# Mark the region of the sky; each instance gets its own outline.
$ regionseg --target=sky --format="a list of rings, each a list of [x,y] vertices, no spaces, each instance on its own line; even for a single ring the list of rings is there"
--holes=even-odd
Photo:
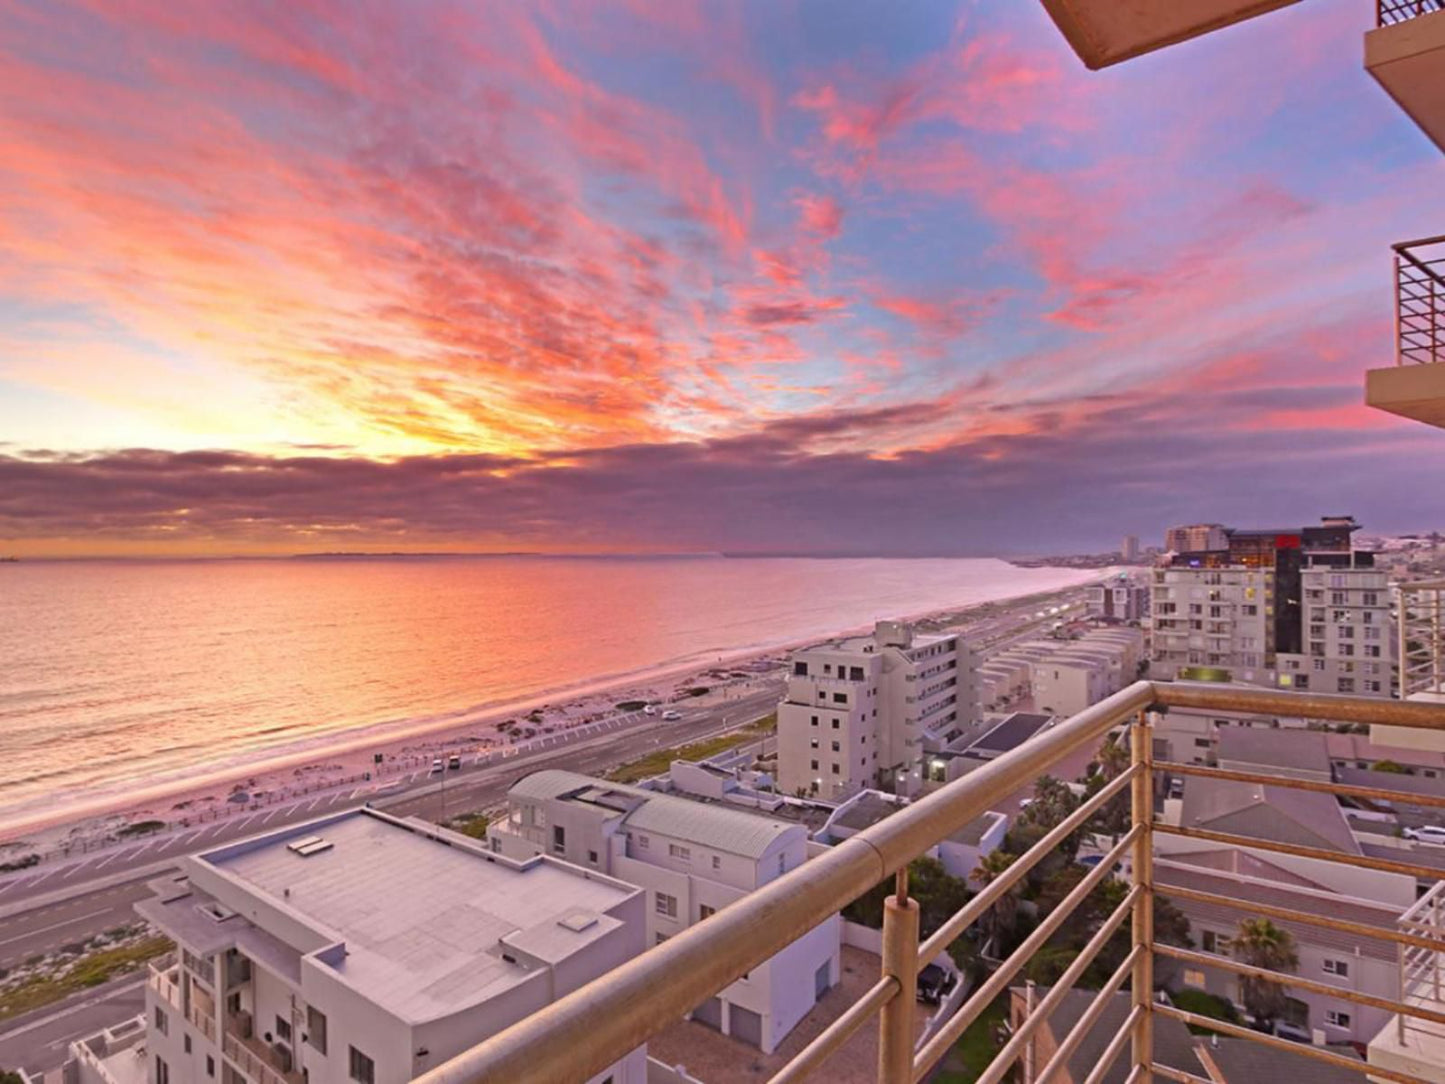
[[[1362,406],[1364,370],[1392,363],[1390,243],[1439,232],[1442,157],[1360,68],[1368,3],[1312,0],[1096,74],[1085,70],[1036,2],[891,3],[851,0],[469,3],[0,0],[0,551],[26,556],[247,554],[334,550],[996,554],[1112,549],[1126,532],[1154,542],[1169,523],[1293,524],[1348,512],[1378,533],[1438,526],[1445,503],[1445,434]]]

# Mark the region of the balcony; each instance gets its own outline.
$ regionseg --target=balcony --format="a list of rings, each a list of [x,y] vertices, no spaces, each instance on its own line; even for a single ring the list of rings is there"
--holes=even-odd
[[[147,984],[160,1000],[175,1010],[180,1011],[182,1003],[181,990],[179,979],[179,968],[173,954],[148,964]]]
[[[1445,703],[1445,579],[1403,584],[1396,589],[1399,642],[1398,654],[1400,695],[1406,699],[1431,699]]]
[[[1230,25],[1288,5],[1296,0],[1173,0],[1169,4],[1152,0],[1043,0],[1044,6],[1082,62],[1093,71]]]
[[[888,877],[895,891],[885,904],[880,976],[868,990],[770,1079],[775,1084],[808,1079],[853,1033],[878,1018],[878,1080],[892,1084],[921,1081],[1093,891],[1123,865],[1126,890],[1083,949],[1017,1025],[977,1084],[999,1084],[1029,1047],[1032,1081],[1051,1084],[1111,1006],[1126,997],[1129,1008],[1103,1045],[1087,1082],[1101,1081],[1120,1058],[1127,1058],[1127,1081],[1148,1083],[1155,1076],[1193,1084],[1204,1078],[1155,1061],[1154,1022],[1169,1018],[1397,1084],[1416,1084],[1416,1075],[1177,1009],[1154,998],[1155,961],[1177,961],[1364,1005],[1418,1022],[1445,1024],[1445,1009],[1416,986],[1392,999],[1158,942],[1153,938],[1155,834],[1164,834],[1434,880],[1441,870],[1400,859],[1337,851],[1156,821],[1156,776],[1195,776],[1379,800],[1402,796],[1385,789],[1153,760],[1152,709],[1185,709],[1252,716],[1278,715],[1445,732],[1445,706],[1206,685],[1138,682],[862,832],[689,929],[419,1078],[422,1084],[475,1084],[521,1080],[580,1081],[592,1076]],[[1127,728],[1130,759],[1126,766],[921,942],[918,902],[909,898],[907,863],[1083,748],[1092,751],[1119,726]],[[1111,800],[1127,796],[1130,808],[1127,829],[1006,959],[1000,961],[956,1011],[917,1042],[917,972],[978,921],[1031,870]],[[1241,918],[1263,916],[1385,942],[1417,971],[1422,961],[1402,950],[1445,951],[1445,936],[1353,920],[1169,885],[1167,896],[1231,910]],[[1126,921],[1129,950],[1067,1033],[1051,1045],[1041,1069],[1032,1055],[1039,1030]],[[1445,809],[1445,799],[1414,794],[1412,802]],[[1445,1082],[1444,1049],[1429,1078]]]
[[[251,1028],[249,1015],[228,1015],[222,1043],[223,1053],[244,1076],[255,1084],[305,1084],[305,1078],[287,1058],[249,1034]]]
[[[1365,67],[1381,86],[1440,149],[1445,150],[1445,81],[1440,74],[1445,65],[1445,0],[1377,0],[1377,27],[1365,35]]]
[[[1366,404],[1372,407],[1439,427],[1445,427],[1445,236],[1395,244],[1396,365],[1367,371]],[[1437,62],[1445,66],[1445,51],[1441,52]],[[1445,77],[1438,82],[1445,93]]]

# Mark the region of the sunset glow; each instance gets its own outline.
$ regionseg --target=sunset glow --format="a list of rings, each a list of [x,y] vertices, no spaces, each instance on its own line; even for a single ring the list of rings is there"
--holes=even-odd
[[[1365,409],[1362,371],[1391,361],[1389,247],[1440,209],[1440,158],[1359,68],[1359,4],[1304,4],[1099,75],[1086,73],[1037,4],[280,4],[69,3],[0,2],[0,552],[28,555],[241,553],[336,549],[966,553],[1089,544],[1199,515],[1305,521],[1326,504],[1380,529],[1416,527],[1392,483],[1407,465],[1418,492],[1445,492],[1440,433]]]

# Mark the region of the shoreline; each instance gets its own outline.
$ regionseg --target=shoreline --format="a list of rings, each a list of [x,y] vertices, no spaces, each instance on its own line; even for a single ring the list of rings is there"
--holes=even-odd
[[[453,752],[484,752],[527,739],[569,730],[617,713],[616,704],[638,699],[663,704],[681,700],[701,706],[726,702],[730,693],[745,694],[751,686],[778,679],[789,651],[869,630],[871,622],[824,634],[721,652],[705,661],[695,658],[666,662],[625,674],[605,675],[523,697],[485,702],[456,711],[310,736],[288,749],[259,750],[255,759],[216,766],[203,773],[154,777],[139,788],[95,794],[59,810],[50,802],[0,815],[0,860],[31,850],[44,850],[108,836],[143,820],[177,821],[221,808],[239,791],[270,802],[294,793],[293,788],[316,789],[374,769],[385,786],[389,769],[395,774]],[[1104,569],[1074,584],[919,611],[895,618],[942,629],[986,616],[991,609],[1016,607],[1028,600],[1048,601],[1103,577]],[[693,697],[682,690],[708,686],[707,695]],[[517,724],[510,739],[502,732],[508,720]]]

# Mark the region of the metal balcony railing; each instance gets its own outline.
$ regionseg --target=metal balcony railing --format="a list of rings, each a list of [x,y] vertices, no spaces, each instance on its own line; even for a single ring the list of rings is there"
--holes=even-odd
[[[1418,1084],[1412,1076],[1159,1003],[1154,996],[1153,964],[1159,955],[1387,1010],[1413,1019],[1445,1024],[1445,1006],[1387,999],[1154,941],[1154,833],[1158,832],[1434,879],[1440,871],[1406,861],[1349,854],[1155,821],[1155,771],[1386,800],[1406,796],[1387,790],[1153,760],[1151,708],[1445,729],[1445,706],[1212,685],[1140,681],[894,814],[418,1079],[424,1084],[543,1081],[553,1084],[588,1080],[885,879],[893,876],[896,892],[885,902],[881,975],[869,990],[772,1077],[771,1084],[803,1080],[874,1016],[879,1030],[878,1080],[887,1084],[912,1084],[922,1079],[1095,888],[1127,862],[1130,890],[982,1073],[977,1084],[998,1084],[1113,935],[1129,922],[1130,951],[1032,1080],[1052,1084],[1118,992],[1128,985],[1132,1007],[1084,1082],[1097,1084],[1129,1047],[1129,1084],[1147,1084],[1154,1076],[1195,1084],[1203,1079],[1154,1061],[1153,1021],[1163,1015],[1400,1084]],[[920,943],[918,902],[908,896],[907,865],[912,860],[1081,748],[1090,750],[1121,725],[1127,729],[1130,763]],[[1108,852],[942,1025],[917,1043],[917,972],[987,913],[1020,879],[1110,801],[1128,792],[1131,824]],[[1172,897],[1391,942],[1402,948],[1445,951],[1445,938],[1436,932],[1383,928],[1170,885],[1160,891]],[[1409,802],[1445,809],[1445,799],[1410,794]]]
[[[1397,365],[1445,363],[1445,235],[1395,244],[1396,300]],[[1434,0],[1434,9],[1438,10],[1442,0]]]
[[[1445,696],[1445,579],[1400,585],[1396,590],[1399,678],[1400,696],[1405,697],[1422,692]]]
[[[1445,10],[1445,0],[1377,0],[1377,28],[1404,22],[1425,14]]]

